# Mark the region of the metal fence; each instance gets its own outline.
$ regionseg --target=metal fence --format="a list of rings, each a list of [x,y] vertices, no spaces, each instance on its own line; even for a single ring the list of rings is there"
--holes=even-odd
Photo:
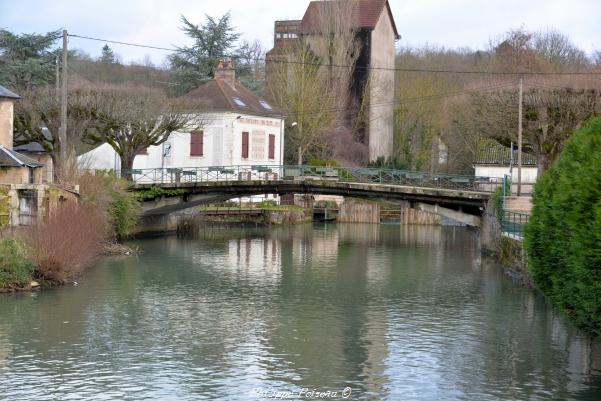
[[[321,167],[301,165],[253,165],[251,166],[223,166],[201,167],[163,168],[123,170],[117,173],[136,183],[143,184],[189,183],[217,181],[252,181],[259,180],[263,181],[284,180],[327,180],[347,182],[374,183],[435,188],[456,189],[484,192],[492,192],[504,183],[502,178],[479,177],[474,176],[400,170],[357,167]]]
[[[507,236],[520,240],[523,239],[524,233],[524,229],[529,219],[529,215],[525,213],[516,212],[508,211],[504,211],[503,218],[501,223],[502,229],[502,233]]]

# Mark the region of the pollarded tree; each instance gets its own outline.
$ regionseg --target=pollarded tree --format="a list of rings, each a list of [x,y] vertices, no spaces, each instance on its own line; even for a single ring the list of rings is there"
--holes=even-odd
[[[58,134],[60,123],[60,105],[54,88],[50,86],[45,86],[24,91],[19,94],[23,97],[15,102],[14,125],[14,144],[19,145],[34,142],[40,144],[45,151],[49,153],[53,161],[55,179],[61,181],[66,178],[69,161],[61,159],[61,149],[65,147],[67,156],[74,159],[74,152],[85,134],[96,127],[96,110],[100,100],[98,92],[89,88],[71,88],[68,93],[67,122],[67,143],[62,143]]]
[[[162,91],[156,90],[128,87],[130,88],[117,88],[103,91],[102,98],[98,111],[98,126],[97,133],[89,139],[97,143],[105,142],[111,145],[120,158],[123,178],[131,179],[131,172],[135,156],[148,147],[160,145],[166,141],[173,132],[185,129],[198,129],[202,124],[197,115],[189,113],[184,105],[180,102],[168,99]]]
[[[537,156],[539,173],[543,172],[549,168],[561,151],[564,144],[571,134],[590,118],[601,114],[601,93],[597,90],[576,90],[567,88],[565,89],[532,89],[525,91],[523,99],[524,114],[523,125],[524,143]],[[483,136],[494,138],[508,144],[511,141],[516,142],[518,115],[518,94],[516,89],[484,93],[474,93],[470,97],[469,107],[471,111],[468,115],[468,120],[461,122],[464,131],[478,133]]]
[[[578,325],[597,335],[601,335],[601,170],[601,118],[595,118],[587,123],[572,135],[556,163],[539,178],[534,190],[532,215],[526,229],[526,246],[529,258],[529,267],[535,283],[555,305],[568,313]]]

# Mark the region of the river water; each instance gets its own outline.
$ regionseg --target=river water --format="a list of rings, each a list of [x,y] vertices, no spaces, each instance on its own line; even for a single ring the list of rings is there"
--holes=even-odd
[[[509,281],[495,262],[480,258],[477,233],[465,228],[370,225],[306,225],[273,229],[205,228],[194,240],[169,237],[136,241],[143,251],[139,256],[103,259],[83,277],[78,285],[30,294],[0,295],[0,400],[135,400],[266,399],[270,397],[306,399],[441,400],[539,400],[554,399],[601,400],[601,345],[589,340],[553,311],[540,296]]]

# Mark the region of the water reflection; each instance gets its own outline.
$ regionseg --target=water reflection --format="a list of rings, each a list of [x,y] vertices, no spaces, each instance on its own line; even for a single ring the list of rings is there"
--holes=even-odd
[[[144,253],[137,257],[104,260],[90,272],[79,286],[33,294],[0,296],[0,399],[54,399],[71,397],[93,399],[257,399],[256,389],[298,392],[302,389],[339,390],[351,386],[354,399],[598,399],[601,393],[601,347],[567,325],[563,319],[550,311],[543,299],[505,279],[495,262],[480,258],[477,233],[459,227],[350,225],[285,226],[272,230],[207,227],[194,239],[165,238],[139,241]]]

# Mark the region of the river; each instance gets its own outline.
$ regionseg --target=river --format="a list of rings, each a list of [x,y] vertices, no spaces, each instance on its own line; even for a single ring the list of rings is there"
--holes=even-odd
[[[495,262],[481,258],[477,233],[466,228],[386,225],[313,225],[275,228],[204,228],[196,238],[167,237],[135,241],[143,252],[138,256],[101,259],[76,285],[34,293],[0,296],[0,400],[137,400],[266,399],[270,397],[298,399],[479,400],[601,400],[601,343],[590,341],[547,305],[542,297],[509,281]]]

